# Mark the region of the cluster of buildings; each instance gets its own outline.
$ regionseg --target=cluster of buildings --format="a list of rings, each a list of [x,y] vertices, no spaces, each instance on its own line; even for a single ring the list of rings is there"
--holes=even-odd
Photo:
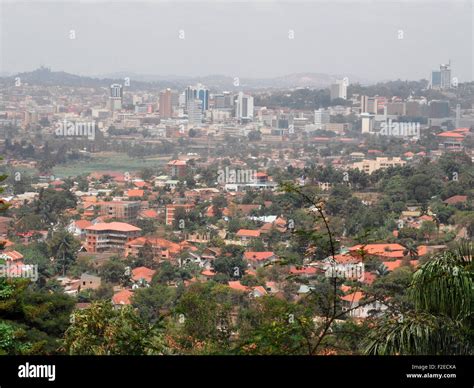
[[[248,191],[268,192],[278,196],[276,179],[271,175],[272,168],[302,169],[311,164],[321,168],[328,164],[343,173],[355,168],[370,175],[379,170],[418,162],[425,156],[436,158],[445,152],[462,150],[474,157],[471,147],[474,109],[453,105],[449,100],[431,100],[418,96],[400,97],[354,94],[348,96],[348,80],[343,78],[330,86],[330,101],[344,100],[344,104],[310,109],[257,106],[254,102],[257,93],[222,91],[214,91],[201,84],[187,87],[182,91],[167,88],[160,91],[132,90],[125,84],[116,83],[107,88],[50,88],[47,96],[37,97],[38,86],[0,91],[0,129],[4,130],[3,142],[10,127],[17,127],[20,137],[34,128],[45,137],[55,136],[54,127],[57,122],[93,122],[96,130],[102,132],[105,143],[115,141],[127,144],[150,144],[166,140],[178,145],[182,137],[189,140],[188,149],[195,149],[196,153],[179,152],[167,160],[165,166],[146,179],[134,173],[115,171],[95,171],[87,175],[88,190],[80,191],[76,181],[70,189],[77,200],[77,207],[66,212],[71,217],[66,229],[81,242],[79,255],[92,257],[99,267],[114,254],[124,259],[139,256],[145,246],[151,249],[154,265],[130,268],[131,285],[125,286],[116,283],[112,300],[115,305],[129,304],[135,289],[149,286],[163,261],[179,267],[191,262],[199,269],[185,284],[210,281],[217,276],[213,263],[223,256],[223,245],[237,245],[243,249],[242,258],[247,266],[244,272],[226,284],[237,292],[244,292],[253,298],[269,294],[282,295],[287,288],[286,276],[254,286],[242,284],[241,275],[254,276],[281,260],[272,245],[274,241],[289,245],[292,228],[290,220],[282,213],[269,214],[273,204],[270,200],[257,204],[242,201]],[[296,299],[310,292],[317,284],[316,277],[324,273],[334,263],[342,273],[351,266],[359,266],[366,255],[378,259],[384,268],[364,272],[356,279],[369,286],[383,271],[391,271],[404,266],[416,269],[418,263],[401,244],[387,243],[348,246],[326,261],[305,260],[302,265],[278,266],[285,275],[304,278],[305,282],[291,295]],[[0,221],[0,233],[6,242],[3,261],[21,263],[22,255],[15,250],[9,236],[26,245],[36,238],[48,239],[48,231],[31,230],[17,234],[12,226],[15,220],[4,216]],[[384,302],[362,305],[365,294],[345,284],[341,299],[352,317],[364,320],[372,310],[383,312]],[[37,198],[41,189],[64,190],[65,177],[46,177],[31,185],[34,191],[17,194],[9,192],[5,199],[16,209]],[[67,293],[74,294],[86,289],[98,289],[102,284],[100,275],[85,273],[77,278],[62,277],[60,281]],[[248,154],[237,157],[212,153],[218,146],[233,147],[224,142],[231,138],[255,144],[261,158],[253,156],[248,164]],[[398,155],[368,146],[370,135],[401,137],[403,151]],[[439,71],[433,72],[430,87],[444,93],[452,87],[449,65],[442,65]],[[399,221],[415,229],[420,229],[424,222],[433,222],[433,214],[422,214],[416,209],[407,209]],[[415,145],[425,131],[436,139],[439,148],[430,150]],[[5,162],[10,166],[34,169],[37,163],[26,158],[8,158]],[[216,182],[205,182],[195,171],[217,166]],[[444,247],[419,246],[417,255],[421,257]],[[457,205],[469,202],[467,197],[455,196],[447,200],[446,205]],[[189,213],[203,221],[197,229],[183,219]],[[324,193],[330,189],[332,182],[317,182]],[[323,154],[333,145],[343,146],[335,153]],[[237,219],[242,227],[232,229],[228,221]],[[186,180],[189,176],[196,180],[194,187],[187,187]],[[218,207],[216,199],[224,199],[225,205]],[[364,197],[364,204],[370,205],[372,200]],[[306,147],[312,147],[311,152],[302,152]],[[305,177],[301,177],[299,184],[305,184]],[[152,224],[152,231],[144,229]]]

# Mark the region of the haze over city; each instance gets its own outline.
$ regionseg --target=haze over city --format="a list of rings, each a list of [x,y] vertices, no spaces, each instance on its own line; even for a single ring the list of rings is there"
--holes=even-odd
[[[112,387],[160,384],[164,376],[184,387],[233,380],[241,385],[273,386],[283,373],[295,380],[307,374],[315,384],[332,380],[337,387],[398,385],[459,386],[471,378],[474,349],[474,131],[473,0],[445,1],[305,1],[4,1],[0,0],[0,356],[0,387],[55,381],[57,386]]]
[[[260,78],[280,76],[296,73],[322,73],[348,77],[364,83],[393,79],[411,80],[428,79],[430,71],[439,64],[450,61],[460,82],[471,80],[473,72],[472,49],[472,1],[413,2],[323,1],[288,2],[280,1],[237,2],[224,3],[215,1],[157,2],[6,2],[0,5],[0,74],[29,71],[44,65],[55,70],[90,76],[106,76],[121,73],[162,76],[204,76],[217,74],[245,78]]]

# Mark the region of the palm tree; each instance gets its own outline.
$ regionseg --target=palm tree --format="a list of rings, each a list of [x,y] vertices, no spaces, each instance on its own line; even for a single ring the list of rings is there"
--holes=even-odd
[[[473,313],[474,295],[473,263],[474,247],[473,242],[461,242],[458,246],[438,254],[425,264],[414,274],[412,282],[407,292],[414,308],[402,314],[404,318],[401,322],[396,315],[385,317],[379,320],[367,342],[366,353],[381,355],[395,354],[414,355],[441,355],[474,354],[474,317]]]
[[[389,272],[387,267],[382,263],[381,263],[375,271],[378,277],[382,277],[388,275]]]

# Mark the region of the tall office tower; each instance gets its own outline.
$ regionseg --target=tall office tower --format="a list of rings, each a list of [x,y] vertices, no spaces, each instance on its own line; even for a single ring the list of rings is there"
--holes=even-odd
[[[185,102],[187,106],[188,101],[195,99],[200,99],[202,102],[202,110],[203,112],[208,110],[209,108],[209,90],[202,85],[203,84],[199,84],[194,87],[190,86],[185,89]]]
[[[202,102],[202,110],[203,112],[208,110],[209,108],[209,90],[204,87],[203,85],[199,84],[198,84],[196,88],[196,98],[200,99]]]
[[[113,111],[122,109],[123,95],[122,85],[118,84],[112,84],[110,87],[109,108],[109,109]]]
[[[232,95],[228,92],[223,92],[222,94],[218,94],[214,95],[214,108],[217,109],[227,109],[231,108],[233,104],[233,100]]]
[[[430,85],[432,89],[449,89],[451,86],[451,74],[450,63],[446,64],[441,64],[439,70],[432,71],[431,76],[431,85]]]
[[[374,120],[374,116],[368,113],[362,113],[360,117],[361,117],[361,133],[369,133],[373,132]]]
[[[325,129],[326,123],[327,125],[330,121],[330,115],[328,110],[320,109],[314,111],[314,123],[316,127],[316,129]]]
[[[448,64],[444,64],[440,65],[440,75],[441,89],[447,89],[451,88],[451,74],[450,63]]]
[[[360,105],[361,105],[360,113],[366,113],[377,114],[378,112],[378,97],[361,96],[361,101]]]
[[[432,89],[440,89],[441,85],[441,72],[436,70],[433,70],[431,74],[431,80],[430,85]]]
[[[171,118],[172,116],[172,94],[171,89],[168,88],[160,93],[159,106],[159,108],[160,118],[164,119]]]
[[[252,96],[244,94],[243,92],[239,92],[236,103],[236,117],[240,120],[252,120],[254,115],[254,100]]]
[[[456,115],[455,124],[456,128],[460,128],[461,112],[461,106],[462,105],[458,104],[456,106]]]
[[[225,99],[224,94],[215,94],[214,96],[213,94],[214,106],[213,104],[214,109],[221,109],[225,108]]]
[[[202,102],[201,100],[196,98],[197,99],[189,100],[187,104],[188,119],[188,123],[192,125],[198,125],[202,123],[203,114],[202,113]]]
[[[196,97],[196,91],[193,87],[189,86],[185,89],[184,93],[185,99],[185,104],[187,107],[188,102],[195,99]]]
[[[332,84],[330,88],[330,92],[331,100],[333,100],[339,98],[343,99],[347,99],[347,85],[345,81],[343,80],[337,80],[335,84]]]
[[[449,106],[449,101],[441,101],[431,100],[429,106],[429,117],[432,118],[445,118],[449,117],[450,113]]]
[[[176,90],[172,90],[171,93],[171,103],[172,109],[178,108],[180,103],[180,95]]]

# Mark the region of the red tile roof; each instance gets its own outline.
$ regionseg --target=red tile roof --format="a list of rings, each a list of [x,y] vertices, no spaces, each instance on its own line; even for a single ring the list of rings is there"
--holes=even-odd
[[[253,287],[254,292],[255,291],[258,291],[260,294],[265,295],[267,294],[267,292],[263,286],[257,286]]]
[[[447,132],[443,132],[437,135],[439,137],[449,137],[461,139],[464,139],[465,136],[463,134],[452,131],[445,131]]]
[[[131,189],[126,192],[126,195],[129,197],[143,197],[144,193],[144,190],[138,189]]]
[[[149,283],[150,283],[153,277],[153,276],[156,272],[155,270],[142,266],[143,267],[138,267],[133,269],[132,272],[132,278],[134,281],[138,281],[141,279],[143,279]]]
[[[244,229],[240,229],[237,233],[236,235],[239,237],[259,237],[260,235],[260,231],[258,230],[252,230]]]
[[[343,300],[351,303],[355,302],[359,302],[364,296],[364,294],[360,291],[356,291],[356,292],[346,295],[340,298]]]
[[[242,291],[248,291],[248,287],[245,286],[240,283],[240,281],[229,281],[228,283],[229,287],[235,290]]]
[[[11,251],[5,251],[0,253],[0,257],[1,256],[8,260],[17,261],[21,260],[25,257],[22,254],[14,250],[9,250]]]
[[[392,258],[403,257],[405,249],[402,245],[394,243],[392,244],[377,244],[357,245],[350,248],[349,247],[349,251],[354,254],[359,254],[359,252],[362,248],[368,255],[382,256]]]
[[[290,269],[290,274],[301,274],[312,275],[317,273],[317,269],[313,267],[304,267],[298,268],[294,266],[291,266]]]
[[[383,263],[387,268],[389,271],[393,271],[393,270],[398,268],[401,266],[402,262],[402,260],[396,260],[394,261],[384,261]]]
[[[84,229],[92,225],[92,222],[91,222],[87,220],[76,220],[75,222],[75,226],[80,229]]]
[[[166,164],[169,166],[186,166],[186,161],[178,160],[173,160],[169,162]]]
[[[118,222],[113,222],[109,223],[99,223],[86,228],[86,230],[95,231],[117,231],[124,232],[141,231],[141,229],[132,225],[126,223]]]
[[[163,238],[155,237],[139,237],[132,240],[127,243],[127,246],[143,246],[147,242],[153,246],[151,247],[159,247],[167,249],[171,254],[176,254],[180,252],[182,248],[179,244],[172,242]]]
[[[250,251],[252,252],[245,252],[243,257],[247,260],[254,261],[262,261],[267,260],[269,259],[275,255],[274,253],[270,251],[264,252],[256,252]]]
[[[113,295],[112,300],[115,305],[127,305],[132,304],[130,300],[133,295],[133,292],[129,290],[125,289]]]
[[[443,201],[443,203],[450,204],[462,203],[466,202],[468,197],[465,195],[455,195]]]
[[[144,210],[140,212],[140,216],[146,218],[156,218],[158,217],[158,213],[155,210],[151,209],[147,209],[149,210]]]

